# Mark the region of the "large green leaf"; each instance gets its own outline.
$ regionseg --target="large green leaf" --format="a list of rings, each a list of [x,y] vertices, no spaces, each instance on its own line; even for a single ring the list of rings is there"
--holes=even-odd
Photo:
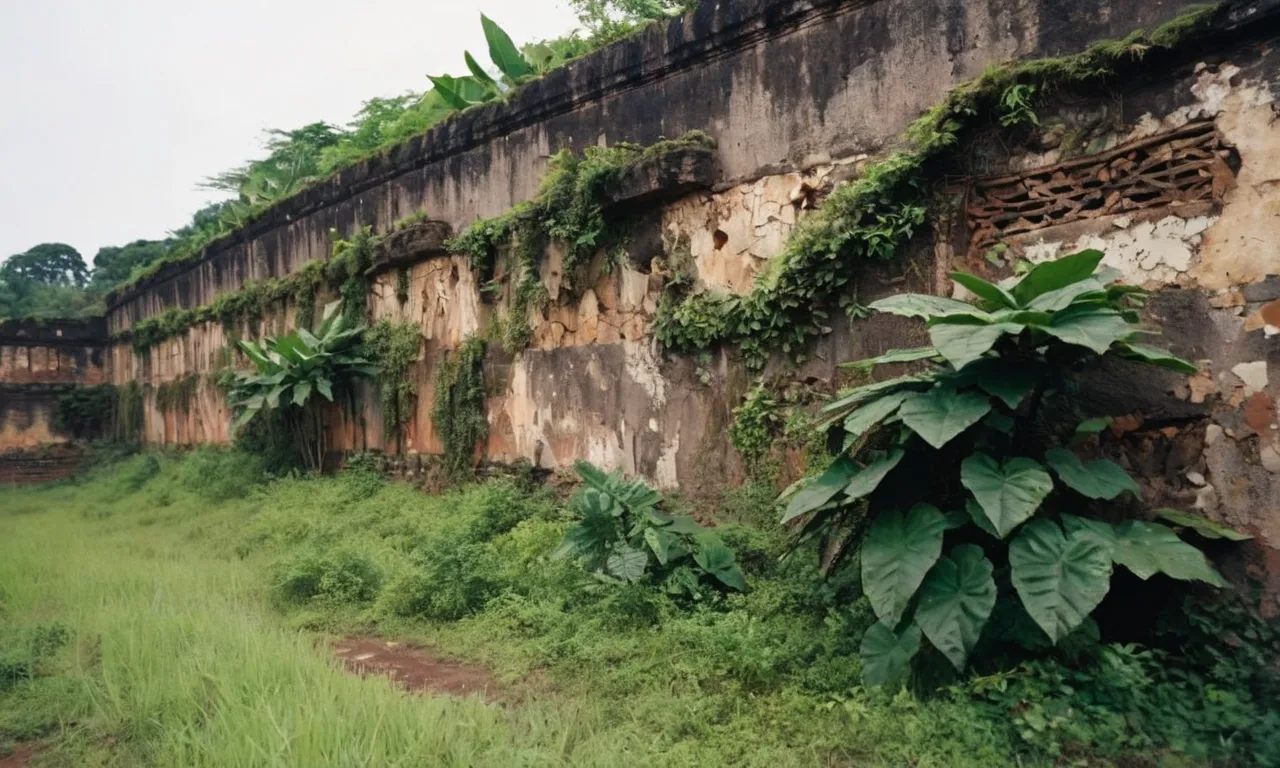
[[[876,311],[908,317],[915,317],[927,320],[942,316],[960,314],[978,317],[990,317],[986,313],[969,303],[945,297],[922,294],[898,294],[870,303],[869,308]]]
[[[1067,343],[1085,347],[1099,354],[1104,354],[1109,350],[1112,344],[1131,335],[1135,329],[1119,312],[1107,309],[1086,308],[1081,309],[1071,308],[1056,315],[1052,325],[1040,328],[1045,332],[1058,338]]]
[[[932,326],[929,330],[930,338],[934,346],[947,360],[957,370],[982,357],[996,342],[1002,335],[1022,333],[1024,326],[1014,323],[998,323],[985,325],[944,324]]]
[[[862,544],[861,561],[863,587],[878,617],[891,626],[896,626],[903,616],[913,596],[941,553],[943,535],[947,525],[945,516],[936,508],[926,504],[917,504],[906,514],[896,510],[881,513],[873,521]]]
[[[308,381],[300,381],[295,386],[293,392],[293,404],[297,406],[303,406],[307,401],[312,391],[312,382]]]
[[[1002,465],[989,455],[979,452],[968,456],[961,464],[961,482],[973,494],[984,513],[1001,538],[1007,537],[1012,530],[1032,516],[1040,504],[1053,488],[1052,478],[1038,462],[1028,458],[1018,457],[1007,459]]]
[[[972,499],[966,499],[965,506],[965,512],[968,518],[981,530],[995,538],[999,539],[1003,538],[992,523],[976,500]]]
[[[1173,355],[1167,351],[1145,345],[1130,343],[1123,343],[1119,348],[1122,356],[1131,359],[1177,372],[1189,375],[1195,375],[1199,370],[1196,365]]]
[[[980,298],[996,306],[1013,309],[1019,306],[1014,297],[1006,290],[975,275],[961,271],[951,272],[952,279]]]
[[[995,605],[997,594],[992,565],[978,545],[962,544],[954,548],[949,557],[940,558],[928,575],[920,589],[920,600],[915,613],[915,620],[933,645],[947,657],[958,671],[962,671],[970,652],[976,644],[983,628]]]
[[[1155,515],[1160,518],[1182,527],[1189,528],[1201,536],[1210,539],[1224,539],[1237,542],[1252,539],[1252,536],[1241,533],[1195,513],[1169,508],[1156,509]]]
[[[675,535],[658,528],[650,527],[644,530],[644,538],[660,564],[665,566],[668,562],[671,544],[676,540]]]
[[[855,437],[860,436],[885,419],[897,412],[903,401],[914,395],[914,392],[896,392],[885,396],[861,406],[844,421],[844,429],[847,434]]]
[[[1016,409],[1027,395],[1043,380],[1045,373],[1043,367],[1031,362],[999,358],[989,358],[973,365],[977,368],[977,383],[985,391],[1003,400],[1010,409]]]
[[[1104,285],[1095,276],[1091,278],[1039,295],[1027,305],[1027,309],[1049,312],[1054,312],[1064,309],[1080,299],[1104,290]],[[1104,299],[1107,294],[1103,293]]]
[[[625,547],[607,558],[606,569],[609,574],[617,578],[634,583],[643,578],[648,561],[648,555],[644,550]]]
[[[1063,525],[1069,534],[1082,531],[1096,536],[1108,546],[1113,562],[1127,568],[1141,579],[1146,580],[1157,573],[1163,573],[1175,579],[1204,582],[1217,587],[1227,586],[1226,582],[1208,562],[1202,551],[1178,538],[1174,532],[1164,526],[1143,521],[1129,520],[1113,526],[1105,522],[1063,514]]]
[[[1103,541],[1090,531],[1078,530],[1066,537],[1058,523],[1042,519],[1029,522],[1010,543],[1009,556],[1012,583],[1028,613],[1055,644],[1083,622],[1108,593],[1112,566],[1111,554]]]
[[[1040,295],[1086,280],[1091,277],[1103,258],[1103,252],[1098,250],[1087,250],[1051,261],[1042,263],[1033,268],[1013,286],[1011,293],[1021,306],[1025,306]]]
[[[846,417],[851,410],[868,401],[891,393],[904,390],[917,391],[930,385],[937,376],[933,373],[897,377],[843,391],[821,409],[825,424],[829,425]]]
[[[463,97],[462,92],[463,88],[460,84],[458,79],[447,75],[435,76],[427,76],[433,84],[435,91],[447,105],[455,109],[461,110],[472,106],[472,102]]]
[[[492,90],[497,94],[500,90],[498,84],[478,63],[469,52],[464,52],[464,57],[466,64],[472,75],[476,80]]]
[[[972,391],[960,393],[950,387],[940,386],[927,392],[917,394],[905,400],[899,408],[898,413],[903,422],[934,448],[941,448],[948,442],[976,423],[991,410],[990,399],[984,394]]]
[[[740,591],[746,591],[747,587],[742,573],[736,563],[734,552],[716,539],[708,537],[700,541],[698,550],[694,555],[695,562],[707,572],[727,586]]]
[[[532,69],[512,41],[509,35],[498,25],[482,13],[481,22],[488,45],[490,57],[494,64],[509,78],[514,82],[533,73]]]
[[[855,500],[863,497],[871,493],[878,487],[885,477],[900,461],[905,453],[902,449],[896,449],[884,455],[871,461],[852,478],[843,490],[845,496],[850,500]]]
[[[1059,447],[1048,450],[1045,455],[1046,462],[1066,485],[1088,498],[1111,500],[1127,490],[1137,498],[1141,498],[1141,490],[1129,474],[1116,463],[1104,459],[1093,461],[1086,465],[1069,449]]]
[[[844,489],[859,470],[849,457],[845,455],[840,457],[818,477],[807,482],[791,499],[781,522],[785,524],[798,517],[822,507]]]
[[[867,630],[863,637],[860,650],[863,669],[863,683],[874,688],[882,686],[893,688],[899,687],[907,681],[910,671],[910,662],[920,648],[921,629],[914,623],[908,626],[900,636],[883,623],[876,623]]]

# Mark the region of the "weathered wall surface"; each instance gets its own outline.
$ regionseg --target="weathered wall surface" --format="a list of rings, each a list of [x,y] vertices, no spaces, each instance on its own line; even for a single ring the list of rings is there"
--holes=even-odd
[[[580,458],[647,477],[662,486],[695,489],[741,478],[741,462],[725,438],[734,408],[753,380],[730,349],[698,360],[665,356],[652,340],[651,326],[672,256],[688,257],[702,286],[741,294],[782,250],[789,234],[835,184],[860,174],[863,164],[954,84],[1008,58],[1061,54],[1167,21],[1186,4],[1137,1],[885,0],[853,2],[753,1],[703,4],[698,12],[560,70],[518,92],[510,102],[471,110],[389,154],[345,171],[269,212],[193,266],[175,267],[116,297],[107,322],[115,332],[168,308],[197,306],[252,279],[282,275],[329,254],[329,229],[347,233],[365,223],[387,233],[398,219],[420,210],[452,232],[534,196],[552,152],[705,130],[718,141],[716,172],[696,190],[649,197],[629,209],[638,224],[622,264],[611,270],[596,262],[572,292],[562,289],[561,256],[553,248],[540,273],[552,301],[533,315],[531,348],[512,356],[491,345],[486,362],[490,459],[561,468]],[[933,235],[917,238],[901,259],[858,275],[861,301],[900,291],[942,292],[953,267],[1000,276],[1020,258],[1037,261],[1089,247],[1101,248],[1129,282],[1156,290],[1149,318],[1165,327],[1167,345],[1202,368],[1190,382],[1127,370],[1103,372],[1094,384],[1096,402],[1111,415],[1149,503],[1188,506],[1259,535],[1258,569],[1280,579],[1280,424],[1276,418],[1280,381],[1273,335],[1280,332],[1280,139],[1274,114],[1280,69],[1268,20],[1274,2],[1249,4],[1249,30],[1218,38],[1214,48],[1148,59],[1140,73],[1115,92],[1062,92],[1040,111],[1040,126],[1017,135],[975,130],[948,171],[955,206],[935,211]],[[508,296],[484,294],[466,259],[423,247],[407,260],[408,299],[397,298],[397,274],[385,270],[372,281],[369,316],[416,323],[425,344],[413,374],[420,394],[402,446],[409,453],[441,452],[430,418],[434,373],[445,353],[507,311]],[[210,323],[138,355],[124,343],[112,346],[107,367],[114,383],[145,382],[147,440],[165,445],[228,441],[228,412],[208,378],[227,363],[228,332]],[[839,384],[836,363],[918,343],[922,328],[878,318],[834,325],[793,379],[821,393]],[[389,448],[374,388],[364,388],[355,413],[333,411],[331,446],[341,449]],[[194,375],[200,380],[186,407],[160,412],[154,387]],[[284,305],[243,335],[284,331],[295,309]]]
[[[66,441],[69,437],[55,429],[54,416],[59,395],[71,387],[102,384],[107,381],[105,324],[101,320],[83,321],[9,321],[0,323],[0,451]]]

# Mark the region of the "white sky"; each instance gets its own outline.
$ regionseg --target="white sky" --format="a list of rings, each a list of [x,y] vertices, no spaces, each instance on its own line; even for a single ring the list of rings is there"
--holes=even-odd
[[[318,120],[343,125],[366,99],[428,88],[427,74],[465,74],[464,48],[483,62],[489,61],[478,14],[483,11],[506,29],[517,43],[561,35],[577,26],[565,0],[0,0],[0,259],[48,240],[70,243],[90,262],[99,247],[162,237],[218,194],[196,188],[201,179],[261,155],[262,131],[268,128],[290,129]]]

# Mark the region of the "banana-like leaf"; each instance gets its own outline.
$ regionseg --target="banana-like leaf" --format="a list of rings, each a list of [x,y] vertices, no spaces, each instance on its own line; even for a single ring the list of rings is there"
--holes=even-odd
[[[1120,353],[1123,357],[1188,375],[1195,375],[1199,370],[1196,365],[1183,359],[1179,358],[1164,350],[1144,345],[1131,343],[1121,343],[1119,347]]]
[[[843,455],[818,477],[807,482],[791,498],[781,523],[785,524],[800,516],[816,510],[830,501],[845,488],[859,470],[847,455]]]
[[[896,412],[905,399],[915,396],[914,391],[892,393],[870,402],[858,408],[844,421],[844,430],[848,436],[856,437],[860,436]]]
[[[515,82],[533,74],[533,70],[516,47],[507,33],[498,25],[482,13],[481,21],[485,36],[488,43],[490,58],[503,74]]]
[[[887,352],[879,356],[857,361],[841,363],[838,367],[859,370],[869,370],[879,365],[910,362],[928,359],[935,359],[941,357],[935,348],[929,347],[898,349]]]
[[[457,79],[447,75],[427,77],[433,84],[435,92],[440,95],[444,102],[454,109],[462,110],[472,106],[473,102],[469,101],[462,96],[462,88]]]
[[[977,296],[995,306],[1012,309],[1018,308],[1019,304],[1013,296],[1006,290],[975,275],[961,271],[951,272],[951,278]]]
[[[1085,347],[1100,355],[1106,353],[1114,343],[1125,339],[1133,333],[1134,327],[1119,312],[1108,309],[1097,309],[1090,307],[1072,307],[1055,314],[1052,324],[1041,328],[1045,332],[1067,343]]]
[[[932,326],[929,330],[930,338],[934,346],[957,371],[985,355],[1003,335],[1016,335],[1024,330],[1023,324],[1003,322],[991,324],[971,325],[946,323]]]
[[[293,404],[297,406],[304,406],[310,395],[312,390],[312,383],[309,381],[302,381],[293,387]]]
[[[492,90],[496,94],[500,93],[500,89],[497,82],[478,64],[469,52],[464,52],[464,57],[467,66],[476,80]]]
[[[1016,283],[1010,291],[1020,306],[1025,306],[1041,295],[1088,279],[1094,274],[1104,255],[1101,250],[1087,250],[1058,259],[1042,263],[1034,267]]]
[[[908,317],[913,317],[929,320],[952,315],[961,315],[970,316],[981,321],[990,322],[990,315],[970,304],[954,299],[924,294],[897,294],[871,303],[868,308],[876,311]]]

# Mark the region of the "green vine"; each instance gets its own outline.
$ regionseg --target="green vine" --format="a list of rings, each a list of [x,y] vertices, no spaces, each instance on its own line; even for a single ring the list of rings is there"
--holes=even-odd
[[[1077,55],[1010,63],[954,88],[943,102],[930,109],[901,136],[900,149],[868,167],[859,179],[836,188],[819,209],[796,226],[783,252],[757,278],[749,295],[728,296],[710,292],[694,293],[687,284],[674,283],[660,303],[654,333],[664,348],[684,353],[704,351],[721,344],[737,345],[751,369],[761,368],[775,351],[802,362],[810,339],[825,332],[834,312],[859,313],[855,277],[859,264],[893,258],[926,221],[931,163],[957,144],[960,133],[986,115],[999,114],[1013,124],[1034,119],[1034,101],[1064,85],[1098,81],[1114,76],[1119,66],[1139,61],[1152,47],[1172,48],[1205,27],[1216,6],[1197,6],[1148,35],[1139,30],[1122,40],[1098,42]]]
[[[368,350],[367,357],[380,368],[379,383],[384,427],[389,435],[394,435],[399,446],[403,450],[403,431],[413,415],[417,398],[417,384],[412,375],[412,368],[417,360],[421,345],[420,327],[412,323],[395,323],[386,319],[365,330],[364,340]]]
[[[141,438],[144,422],[144,396],[143,387],[136,381],[131,381],[124,385],[114,389],[115,400],[112,416],[114,437],[119,440],[134,442]]]
[[[741,457],[749,477],[758,478],[770,474],[770,460],[776,434],[781,422],[779,404],[770,390],[760,383],[748,393],[743,403],[733,411],[734,419],[728,430],[728,438]]]
[[[54,426],[58,431],[68,434],[77,439],[86,439],[104,436],[111,423],[110,416],[117,394],[114,386],[109,383],[95,386],[82,386],[73,388],[59,396],[54,415]]]
[[[186,414],[190,409],[192,400],[197,393],[200,381],[199,374],[191,373],[156,386],[156,407],[162,413],[180,412]]]
[[[397,270],[396,281],[396,294],[397,302],[402,306],[408,302],[410,290],[410,277],[408,267],[402,267]]]
[[[534,200],[520,204],[498,217],[477,221],[445,245],[450,252],[466,255],[477,280],[492,284],[505,252],[510,252],[505,271],[513,282],[511,305],[497,335],[506,351],[513,353],[527,347],[533,336],[526,317],[547,302],[547,294],[538,271],[550,242],[565,248],[562,269],[565,289],[572,291],[579,272],[599,250],[605,252],[607,268],[621,260],[628,237],[627,221],[608,212],[609,195],[629,170],[644,162],[682,148],[715,146],[713,140],[696,130],[676,139],[660,141],[647,147],[626,143],[609,147],[588,147],[579,159],[565,149],[551,159],[551,169]]]
[[[333,256],[326,265],[325,273],[330,283],[337,286],[337,290],[342,302],[343,315],[351,325],[365,321],[370,280],[369,274],[374,262],[375,251],[381,241],[380,237],[374,235],[370,226],[363,226],[349,239],[335,239],[333,249]]]
[[[476,447],[487,437],[486,400],[483,369],[485,342],[478,337],[468,337],[455,353],[446,356],[441,362],[435,376],[432,420],[444,448],[444,467],[456,479],[465,478],[473,472]]]

